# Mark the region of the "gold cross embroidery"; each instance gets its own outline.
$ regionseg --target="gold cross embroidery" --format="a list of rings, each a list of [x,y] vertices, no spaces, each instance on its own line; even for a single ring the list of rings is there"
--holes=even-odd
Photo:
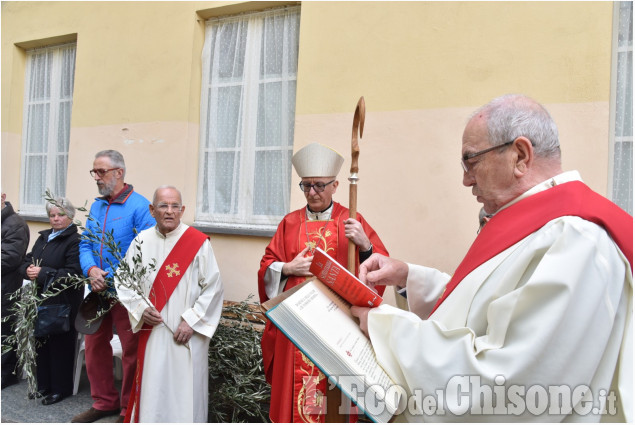
[[[165,268],[167,272],[168,271],[167,275],[168,277],[179,276],[180,274],[179,267],[178,263],[173,263],[172,266],[168,265],[167,264]]]

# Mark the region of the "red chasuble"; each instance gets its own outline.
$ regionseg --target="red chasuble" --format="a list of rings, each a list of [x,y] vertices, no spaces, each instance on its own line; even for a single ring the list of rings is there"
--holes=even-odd
[[[204,242],[208,237],[203,233],[190,226],[179,239],[160,267],[154,281],[148,297],[157,311],[161,312],[197,253]],[[137,364],[135,376],[124,422],[131,423],[133,410],[135,411],[134,422],[139,423],[140,397],[146,347],[153,327],[144,323],[140,333],[137,354]]]
[[[561,184],[528,197],[495,214],[482,229],[454,274],[434,308],[433,312],[468,274],[487,261],[541,228],[550,221],[563,216],[577,216],[603,227],[611,237],[628,260],[633,271],[633,217],[607,199],[596,193],[579,180]]]
[[[262,341],[263,361],[267,380],[272,386],[270,417],[273,422],[324,422],[323,410],[325,405],[326,380],[323,374],[274,326],[268,321],[263,334]],[[263,256],[258,274],[260,302],[268,300],[265,291],[264,277],[267,269],[274,261],[290,262],[307,246],[321,248],[343,265],[347,265],[348,241],[344,233],[344,222],[349,216],[349,210],[338,203],[334,203],[330,221],[306,221],[306,208],[298,209],[284,217]],[[387,251],[376,233],[359,213],[356,218],[362,225],[373,246],[373,252],[388,255]],[[306,277],[290,276],[287,281],[285,291],[304,281]],[[383,294],[384,287],[379,287],[379,292]]]

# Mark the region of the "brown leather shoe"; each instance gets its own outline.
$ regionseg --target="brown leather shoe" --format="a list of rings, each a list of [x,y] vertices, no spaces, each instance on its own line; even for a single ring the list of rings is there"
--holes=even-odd
[[[71,419],[71,423],[91,423],[105,417],[114,415],[119,413],[120,409],[111,410],[105,411],[96,409],[92,407],[91,408],[75,416]]]

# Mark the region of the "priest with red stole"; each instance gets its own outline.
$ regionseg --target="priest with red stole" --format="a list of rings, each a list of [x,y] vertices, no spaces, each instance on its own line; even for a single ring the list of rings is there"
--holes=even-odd
[[[408,406],[402,411],[405,420],[420,422],[600,422],[633,422],[632,291],[633,217],[585,185],[577,171],[562,171],[557,126],[545,108],[525,95],[506,95],[491,101],[474,113],[463,132],[462,149],[463,184],[471,189],[478,202],[483,203],[487,218],[474,242],[452,277],[435,269],[374,255],[360,267],[360,280],[374,284],[395,285],[406,290],[409,312],[382,305],[375,309],[353,307],[353,314],[360,318],[360,327],[369,334],[378,361],[396,383],[405,389]]]
[[[339,183],[336,178],[345,159],[333,149],[318,143],[312,143],[301,149],[293,156],[292,163],[301,180],[299,185],[307,201],[307,206],[287,214],[279,225],[262,258],[258,275],[259,301],[264,302],[301,283],[311,276],[309,267],[313,257],[312,253],[316,247],[321,248],[346,268],[348,261],[348,240],[355,242],[358,265],[374,253],[387,256],[388,252],[374,230],[358,212],[356,219],[349,218],[349,209],[332,200]],[[270,408],[270,419],[274,422],[324,422],[324,410],[327,379],[275,326],[268,321],[262,339],[263,358],[266,377],[272,388]],[[384,286],[377,288],[381,295]]]
[[[208,422],[208,348],[220,319],[223,301],[223,288],[217,263],[208,236],[180,221],[184,210],[180,193],[174,186],[161,186],[155,192],[150,210],[158,225],[138,234],[131,244],[123,261],[138,277],[140,269],[147,268],[146,278],[140,279],[129,275],[120,265],[115,277],[115,284],[120,302],[127,308],[133,332],[139,333],[139,342],[136,375],[126,414],[126,422],[177,423]]]

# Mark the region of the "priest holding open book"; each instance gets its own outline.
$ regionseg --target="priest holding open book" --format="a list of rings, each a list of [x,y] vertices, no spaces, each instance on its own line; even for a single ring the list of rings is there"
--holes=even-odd
[[[464,185],[469,187],[490,216],[452,277],[438,270],[375,255],[362,264],[359,278],[366,283],[392,285],[406,289],[410,312],[383,305],[373,309],[355,307],[351,309],[369,335],[378,361],[395,383],[405,389],[402,412],[410,422],[633,422],[633,287],[633,217],[583,184],[577,171],[562,172],[558,128],[545,107],[523,95],[506,95],[493,100],[473,114],[463,133],[461,165]]]
[[[337,177],[344,160],[341,155],[329,147],[316,143],[312,143],[301,149],[293,156],[292,163],[301,180],[299,185],[307,201],[306,206],[285,216],[268,246],[261,261],[258,276],[260,302],[264,302],[301,283],[311,276],[310,267],[315,249],[320,248],[342,264],[348,264],[348,240],[355,242],[359,264],[376,252],[386,256],[388,252],[372,227],[358,213],[356,219],[349,218],[349,210],[332,199],[339,184]],[[270,418],[273,422],[324,422],[323,409],[327,383],[324,375],[269,321],[262,337],[263,360],[267,379],[272,386]],[[378,287],[379,292],[383,293],[383,287]]]

